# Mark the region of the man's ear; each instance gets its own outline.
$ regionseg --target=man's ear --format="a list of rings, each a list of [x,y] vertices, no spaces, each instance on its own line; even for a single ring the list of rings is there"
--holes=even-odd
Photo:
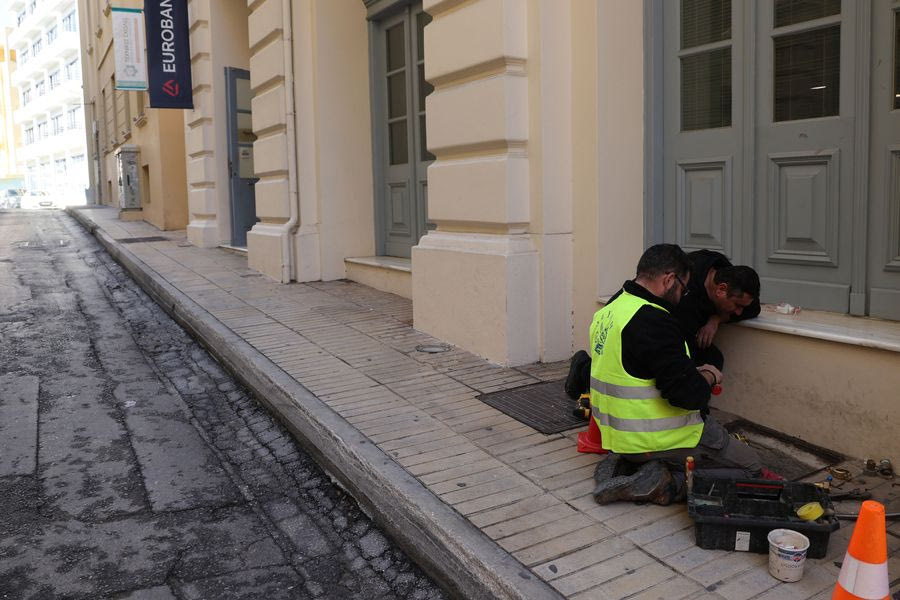
[[[720,297],[726,297],[728,294],[728,284],[723,282],[716,285],[716,295]]]

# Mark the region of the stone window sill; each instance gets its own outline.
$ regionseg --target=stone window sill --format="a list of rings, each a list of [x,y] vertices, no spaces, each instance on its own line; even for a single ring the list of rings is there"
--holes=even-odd
[[[793,315],[786,315],[775,312],[774,305],[764,305],[761,314],[755,319],[738,322],[738,326],[847,344],[896,352],[900,352],[900,322],[821,311],[803,310]],[[600,304],[606,304],[612,296],[602,296],[597,298]]]
[[[774,312],[774,305],[764,305],[761,314],[755,319],[739,322],[739,326],[842,343],[891,351],[900,352],[900,323],[892,321],[819,311],[804,310],[794,315],[787,315]]]
[[[411,259],[386,256],[371,256],[369,257],[361,257],[345,258],[345,262],[349,263],[362,265],[371,267],[411,273]]]

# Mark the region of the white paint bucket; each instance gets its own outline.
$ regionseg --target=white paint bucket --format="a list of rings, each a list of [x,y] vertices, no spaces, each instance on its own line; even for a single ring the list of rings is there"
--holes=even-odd
[[[769,543],[769,571],[772,576],[782,581],[789,582],[799,581],[802,577],[806,557],[810,542],[806,536],[798,532],[786,529],[774,529],[767,536]]]

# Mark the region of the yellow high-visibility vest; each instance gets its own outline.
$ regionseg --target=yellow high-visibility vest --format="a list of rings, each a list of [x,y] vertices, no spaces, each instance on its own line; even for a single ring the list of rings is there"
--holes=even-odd
[[[627,373],[622,362],[622,331],[641,307],[648,305],[667,312],[663,307],[623,291],[617,299],[595,313],[590,330],[591,356],[591,396],[592,415],[600,429],[603,448],[622,454],[630,454],[696,447],[703,430],[703,420],[699,410],[687,410],[673,406],[661,396],[655,379],[639,379]],[[685,342],[685,351],[689,357],[690,352]]]

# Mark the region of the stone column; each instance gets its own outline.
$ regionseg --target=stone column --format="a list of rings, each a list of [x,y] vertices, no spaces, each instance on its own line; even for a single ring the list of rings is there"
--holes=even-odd
[[[220,210],[218,194],[227,194],[227,190],[216,189],[216,133],[214,125],[213,69],[212,60],[212,38],[210,28],[210,13],[212,0],[189,0],[189,16],[194,110],[185,110],[186,163],[189,221],[187,228],[188,241],[196,246],[205,248],[214,247],[220,244],[222,239],[218,221]]]
[[[251,10],[249,25],[251,86],[254,96],[252,103],[254,133],[259,136],[254,145],[254,167],[259,180],[255,187],[257,216],[259,221],[248,234],[249,266],[285,284],[293,278],[290,252],[285,252],[285,244],[291,232],[291,203],[296,203],[296,188],[291,189],[290,173],[295,138],[289,139],[293,134],[293,103],[289,102],[287,85],[292,85],[293,72],[288,72],[292,41],[286,33],[290,28],[283,0],[265,0],[254,3],[248,2]]]
[[[540,263],[531,231],[529,132],[528,22],[529,3],[522,0],[476,0],[464,3],[453,0],[425,0],[423,8],[435,18],[425,29],[426,79],[436,87],[427,100],[427,134],[429,149],[437,156],[428,173],[428,215],[438,228],[424,236],[412,252],[414,327],[501,364],[512,365],[537,361],[540,356]]]

